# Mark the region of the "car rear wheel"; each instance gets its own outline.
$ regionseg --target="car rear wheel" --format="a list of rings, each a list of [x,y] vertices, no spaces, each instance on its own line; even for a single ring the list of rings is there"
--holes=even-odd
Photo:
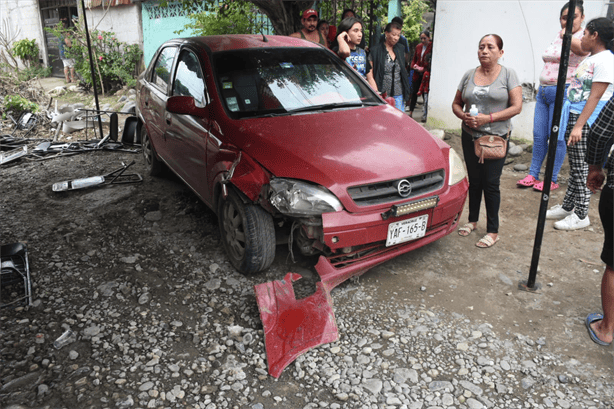
[[[253,274],[264,270],[270,266],[275,256],[275,230],[272,216],[259,206],[244,204],[235,194],[231,193],[224,199],[220,200],[218,215],[221,238],[223,245],[232,265],[240,272],[244,274]]]
[[[144,123],[141,128],[141,141],[143,154],[149,175],[153,176],[157,176],[161,174],[163,170],[163,164],[158,158],[149,136],[146,129]]]

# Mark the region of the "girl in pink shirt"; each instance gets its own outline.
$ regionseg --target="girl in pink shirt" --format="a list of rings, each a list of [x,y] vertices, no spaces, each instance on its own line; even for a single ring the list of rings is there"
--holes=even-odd
[[[552,125],[558,75],[562,49],[562,39],[569,14],[569,2],[562,7],[560,18],[561,30],[553,41],[544,52],[542,58],[545,64],[540,76],[540,86],[537,93],[534,120],[534,140],[531,166],[528,175],[523,179],[518,181],[517,185],[521,187],[531,187],[538,191],[543,191],[543,182],[538,181],[541,167],[548,150],[548,142]],[[566,87],[570,84],[572,75],[577,67],[588,53],[582,50],[580,43],[583,35],[582,24],[584,17],[584,13],[582,1],[578,1],[573,16],[572,41],[566,80]],[[566,154],[566,146],[565,141],[558,140],[551,185],[551,191],[558,188],[557,178]]]

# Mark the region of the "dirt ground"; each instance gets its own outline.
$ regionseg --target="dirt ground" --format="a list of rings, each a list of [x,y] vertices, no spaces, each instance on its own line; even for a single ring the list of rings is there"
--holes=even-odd
[[[477,230],[468,237],[461,237],[454,233],[434,243],[374,268],[359,279],[360,285],[378,287],[376,299],[387,300],[394,294],[401,294],[401,299],[462,314],[473,320],[490,323],[501,337],[523,334],[535,338],[546,337],[550,349],[568,358],[593,365],[596,375],[612,374],[614,367],[612,348],[600,347],[590,341],[583,320],[589,312],[601,311],[600,282],[604,266],[600,260],[603,232],[597,211],[599,195],[592,197],[589,214],[591,227],[573,232],[555,231],[552,221],[546,221],[537,280],[542,289],[533,293],[518,290],[518,282],[528,279],[541,196],[534,190],[517,188],[515,182],[526,174],[512,170],[514,164],[529,164],[532,154],[525,152],[505,166],[502,178],[502,194],[500,242],[490,249],[479,249],[474,244],[485,231],[485,214],[481,218]],[[28,243],[34,284],[34,299],[39,293],[53,291],[45,277],[52,261],[59,262],[66,258],[92,262],[100,276],[89,278],[97,283],[127,274],[117,259],[136,252],[141,256],[143,269],[149,267],[155,274],[136,274],[130,279],[151,288],[166,279],[165,270],[175,270],[181,266],[168,266],[167,251],[186,254],[185,263],[190,263],[188,252],[222,255],[215,215],[174,177],[154,178],[145,175],[145,166],[140,154],[108,152],[96,152],[38,162],[22,160],[0,167],[0,240],[3,244],[21,241]],[[145,176],[142,184],[109,187],[61,193],[52,192],[51,185],[59,181],[104,174],[134,159],[136,163],[131,170]],[[305,271],[309,264],[295,265],[289,262],[282,246],[272,268],[256,280],[262,282],[281,278],[286,271]],[[549,205],[560,204],[565,192],[568,167],[567,162],[560,173],[561,188],[552,193]],[[67,274],[61,286],[80,288],[88,277]],[[162,216],[152,229],[140,220],[151,211],[160,211]],[[460,136],[448,133],[448,142],[460,153]],[[156,242],[150,238],[157,229],[169,239]],[[173,242],[173,238],[180,235],[181,241]],[[464,211],[461,224],[468,219]],[[14,313],[3,310],[0,316]]]

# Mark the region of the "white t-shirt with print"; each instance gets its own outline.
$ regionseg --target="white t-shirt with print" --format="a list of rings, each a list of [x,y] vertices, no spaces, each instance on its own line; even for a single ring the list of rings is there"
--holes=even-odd
[[[612,96],[614,92],[614,55],[610,50],[606,50],[590,56],[582,61],[577,68],[573,76],[567,92],[567,96],[570,102],[574,103],[588,100],[593,82],[604,82],[610,84],[600,99],[608,101]]]

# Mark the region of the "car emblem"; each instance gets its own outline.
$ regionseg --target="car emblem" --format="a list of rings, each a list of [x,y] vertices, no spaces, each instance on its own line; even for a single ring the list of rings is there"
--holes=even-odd
[[[398,192],[401,197],[407,197],[411,194],[412,188],[410,182],[405,179],[399,181],[397,187]]]

